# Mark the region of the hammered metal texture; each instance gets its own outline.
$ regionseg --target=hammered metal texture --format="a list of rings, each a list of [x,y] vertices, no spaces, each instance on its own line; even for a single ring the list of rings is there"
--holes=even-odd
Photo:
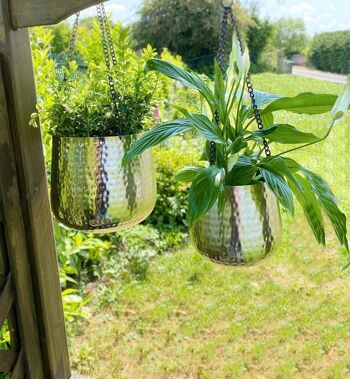
[[[156,200],[156,180],[151,151],[147,151],[124,167],[121,166],[122,158],[133,142],[138,139],[138,134],[128,136],[99,138],[90,137],[53,137],[52,173],[51,182],[51,201],[53,213],[58,220],[67,226],[78,230],[91,231],[103,233],[123,230],[141,222],[153,211]]]
[[[282,238],[282,226],[278,202],[275,196],[263,182],[255,185],[226,187],[227,194],[224,211],[219,215],[218,208],[218,203],[201,219],[195,224],[191,231],[192,239],[198,251],[216,263],[235,266],[253,265],[268,256],[278,245]]]

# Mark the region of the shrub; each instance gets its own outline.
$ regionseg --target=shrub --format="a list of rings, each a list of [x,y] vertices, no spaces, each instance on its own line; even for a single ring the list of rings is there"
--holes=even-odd
[[[173,233],[177,230],[186,233],[187,231],[188,185],[177,181],[174,174],[185,164],[191,165],[199,159],[200,155],[200,151],[201,139],[197,138],[191,139],[177,138],[163,146],[154,148],[155,161],[158,178],[158,196],[155,210],[147,220],[146,223],[154,226],[164,232]]]
[[[316,68],[324,71],[328,71],[337,73],[346,74],[350,72],[350,31],[341,31],[337,32],[333,32],[323,33],[315,36],[313,40],[309,55],[310,61]]]

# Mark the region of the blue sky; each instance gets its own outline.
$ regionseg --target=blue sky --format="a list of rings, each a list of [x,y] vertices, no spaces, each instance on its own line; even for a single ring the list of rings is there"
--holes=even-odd
[[[302,18],[305,22],[309,34],[313,34],[325,31],[344,30],[350,30],[350,0],[257,0],[260,6],[262,16],[275,20],[282,17],[295,17]],[[106,3],[106,9],[113,14],[114,19],[118,19],[125,23],[129,23],[137,19],[137,11],[143,0],[111,0]],[[84,14],[94,14],[94,10],[87,10]],[[241,1],[243,5],[249,4],[250,0]]]

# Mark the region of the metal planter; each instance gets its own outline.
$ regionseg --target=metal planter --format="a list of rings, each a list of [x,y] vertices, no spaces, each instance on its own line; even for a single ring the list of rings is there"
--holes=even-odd
[[[151,151],[147,151],[124,167],[120,164],[124,155],[134,141],[138,139],[138,134],[119,137],[53,137],[52,167],[51,180],[51,200],[52,210],[56,218],[65,225],[78,230],[98,232],[102,233],[119,231],[128,228],[141,222],[148,217],[154,208],[156,200],[156,180]]]
[[[191,234],[194,244],[200,253],[216,263],[235,266],[241,266],[252,265],[267,257],[279,244],[282,239],[282,227],[278,200],[264,182],[253,185],[225,187],[227,193],[224,212],[218,213],[218,203],[192,227]]]

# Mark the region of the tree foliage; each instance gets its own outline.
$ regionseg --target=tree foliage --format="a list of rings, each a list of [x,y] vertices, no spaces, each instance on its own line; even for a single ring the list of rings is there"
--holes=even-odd
[[[304,21],[301,19],[283,18],[275,23],[273,35],[272,39],[273,45],[283,52],[288,57],[294,54],[304,52],[308,44],[308,37],[307,35]]]
[[[133,36],[136,48],[141,48],[149,43],[160,52],[164,48],[168,48],[172,53],[181,55],[186,63],[192,68],[199,70],[206,66],[212,66],[213,58],[217,49],[220,29],[221,15],[222,9],[218,0],[146,0],[143,5],[140,11],[140,20],[133,25]],[[254,25],[254,21],[247,11],[238,4],[240,3],[235,3],[234,9],[239,25],[240,30],[245,33],[249,26]]]
[[[310,60],[313,65],[320,70],[346,74],[350,73],[350,31],[340,31],[338,32],[334,32],[322,33],[314,37],[310,51]]]

